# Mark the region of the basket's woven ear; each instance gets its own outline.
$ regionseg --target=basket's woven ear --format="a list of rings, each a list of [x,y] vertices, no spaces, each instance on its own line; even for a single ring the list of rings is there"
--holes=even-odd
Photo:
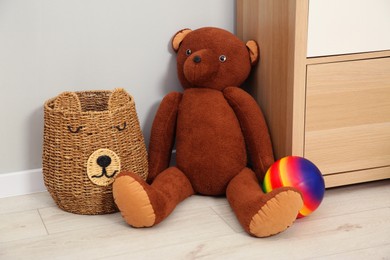
[[[55,99],[54,104],[54,109],[57,110],[71,112],[81,112],[81,104],[79,99],[77,95],[73,92],[63,92]]]
[[[108,109],[112,111],[112,110],[120,108],[125,106],[128,105],[132,98],[123,88],[115,88],[109,98],[108,103]]]

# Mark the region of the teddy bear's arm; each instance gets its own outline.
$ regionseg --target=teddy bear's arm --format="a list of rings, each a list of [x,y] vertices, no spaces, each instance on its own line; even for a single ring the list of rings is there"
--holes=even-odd
[[[228,87],[223,91],[225,97],[234,111],[240,123],[241,127],[249,153],[249,156],[255,172],[260,181],[262,181],[267,170],[274,161],[271,139],[268,130],[268,128],[261,110],[254,99],[245,91],[237,87]]]
[[[172,92],[164,97],[158,109],[153,122],[149,146],[149,169],[148,182],[152,182],[157,175],[164,170],[169,167],[170,158],[175,139],[176,122],[177,118],[178,108],[182,98],[182,93]]]

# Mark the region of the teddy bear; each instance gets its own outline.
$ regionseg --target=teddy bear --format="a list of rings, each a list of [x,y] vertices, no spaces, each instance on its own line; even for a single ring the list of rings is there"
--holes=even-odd
[[[194,194],[217,196],[225,195],[240,224],[246,232],[255,237],[266,237],[282,232],[292,224],[303,204],[301,193],[293,187],[284,187],[265,194],[260,185],[268,168],[274,161],[272,146],[266,122],[260,109],[255,100],[246,92],[239,87],[247,78],[252,68],[259,61],[259,48],[255,41],[243,42],[230,32],[219,28],[204,27],[195,30],[184,29],[176,33],[172,39],[172,48],[177,54],[177,69],[178,77],[184,91],[170,93],[163,98],[157,111],[152,125],[149,149],[149,173],[147,182],[130,171],[121,172],[114,181],[113,188],[114,199],[125,221],[133,227],[151,227],[163,221],[179,203]],[[170,156],[176,141],[176,166],[170,166]]]

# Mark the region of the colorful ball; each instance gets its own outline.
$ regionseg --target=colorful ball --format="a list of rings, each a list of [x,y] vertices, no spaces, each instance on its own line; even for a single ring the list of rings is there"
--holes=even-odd
[[[266,193],[280,187],[285,187],[287,186],[297,188],[302,194],[304,204],[297,217],[300,218],[308,215],[318,208],[324,196],[325,190],[325,186],[323,176],[317,167],[310,161],[304,158],[296,156],[287,156],[277,161],[270,167],[265,176],[263,183],[263,189]]]

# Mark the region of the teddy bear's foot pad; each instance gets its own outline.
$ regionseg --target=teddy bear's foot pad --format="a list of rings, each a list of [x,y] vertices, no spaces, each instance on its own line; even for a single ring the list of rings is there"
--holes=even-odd
[[[135,179],[128,175],[117,177],[114,183],[113,193],[115,201],[123,217],[128,224],[134,227],[149,227],[155,225],[156,216],[148,195],[143,186]]]
[[[301,195],[297,192],[290,190],[284,191],[278,194],[274,197],[266,202],[266,203],[252,218],[249,228],[251,234],[257,237],[265,237],[269,236],[274,235],[283,231],[293,224],[296,218],[300,209],[302,208],[303,204]]]

